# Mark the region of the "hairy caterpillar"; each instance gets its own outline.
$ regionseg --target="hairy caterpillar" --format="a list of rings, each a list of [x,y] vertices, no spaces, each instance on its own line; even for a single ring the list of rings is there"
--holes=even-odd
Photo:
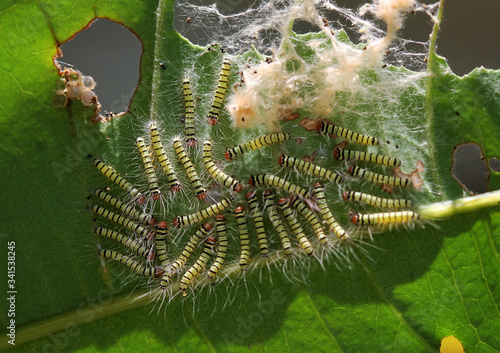
[[[219,121],[220,110],[222,109],[222,104],[225,97],[228,86],[229,81],[230,71],[231,64],[229,58],[224,58],[221,70],[219,74],[219,78],[213,101],[210,108],[207,118],[210,125],[216,125]]]
[[[283,154],[279,159],[279,164],[288,167],[293,167],[304,172],[323,178],[339,183],[343,183],[343,176],[327,169],[306,161],[289,156]]]
[[[252,216],[255,227],[255,231],[257,235],[258,243],[260,252],[263,257],[269,256],[269,253],[267,237],[264,225],[264,221],[262,211],[259,205],[256,195],[255,191],[246,194],[246,199],[249,206],[251,216]]]
[[[150,154],[146,145],[143,137],[137,137],[137,147],[140,153],[143,163],[145,170],[146,179],[148,180],[149,187],[151,194],[151,198],[155,200],[159,200],[161,193],[159,186],[158,181],[154,168],[153,162]]]
[[[152,260],[154,256],[154,252],[148,247],[143,244],[143,239],[137,239],[131,238],[120,233],[116,231],[110,229],[99,227],[94,228],[94,234],[112,239],[122,244],[136,253],[140,256],[145,258],[149,260]]]
[[[206,190],[201,183],[200,179],[192,162],[183,146],[181,141],[178,137],[173,140],[173,145],[176,153],[179,159],[185,170],[189,180],[194,189],[195,196],[201,199],[206,199]]]
[[[278,204],[284,215],[286,219],[297,239],[301,247],[307,255],[313,255],[313,249],[311,244],[307,238],[302,227],[290,208],[289,205],[289,200],[285,198],[280,198]]]
[[[222,268],[225,262],[225,259],[227,255],[228,245],[225,216],[222,214],[217,214],[215,217],[215,229],[217,237],[217,247],[216,258],[211,266],[208,271],[208,277],[212,280],[216,279],[217,274]]]
[[[113,250],[99,249],[98,253],[101,256],[114,260],[123,264],[130,268],[134,272],[140,274],[145,277],[161,277],[164,271],[160,268],[152,267],[147,267],[143,264],[136,260],[130,257]]]
[[[136,210],[134,204],[128,204],[104,191],[99,189],[94,189],[94,195],[107,203],[115,208],[120,210],[127,215],[142,222],[147,225],[152,225],[156,224],[156,219],[150,214]]]
[[[356,143],[366,145],[380,145],[380,140],[374,137],[358,133],[339,126],[332,123],[328,123],[323,120],[320,127],[320,132],[326,134],[332,135],[334,136],[338,136]]]
[[[338,160],[356,160],[378,164],[387,166],[392,167],[398,167],[401,165],[401,161],[398,159],[393,157],[385,156],[374,153],[359,151],[343,149],[336,147],[334,149],[334,158]]]
[[[246,212],[244,208],[240,206],[235,208],[234,214],[237,222],[240,240],[241,251],[240,254],[239,264],[242,271],[245,271],[250,261],[251,253],[250,241],[247,221],[246,220]]]
[[[233,159],[253,150],[259,149],[264,146],[267,146],[273,143],[277,143],[287,141],[291,136],[287,133],[273,133],[268,135],[264,135],[243,144],[241,144],[233,148],[227,149],[225,153],[225,159],[229,160]]]
[[[236,192],[240,192],[243,187],[241,183],[225,173],[216,166],[213,160],[212,151],[212,141],[207,139],[204,143],[203,154],[203,162],[210,176],[225,186]]]
[[[349,237],[345,230],[342,227],[336,220],[328,206],[325,195],[324,190],[324,186],[320,183],[315,183],[313,190],[319,209],[324,221],[328,226],[331,231],[340,239],[348,238]]]
[[[353,223],[360,225],[390,224],[405,223],[418,220],[420,217],[416,212],[410,211],[398,211],[396,212],[379,213],[371,214],[354,214],[351,219]]]
[[[156,154],[157,159],[165,173],[167,178],[167,181],[172,192],[177,192],[181,189],[181,185],[173,168],[167,156],[159,135],[157,126],[154,123],[150,125],[150,132],[152,147]]]
[[[92,205],[91,210],[93,212],[116,223],[125,227],[139,235],[145,238],[150,238],[155,233],[150,232],[147,228],[136,222],[124,216],[115,213],[100,206],[96,205]]]
[[[369,171],[365,169],[355,166],[349,166],[348,173],[353,176],[357,176],[365,180],[378,184],[382,185],[399,186],[408,187],[412,185],[412,181],[409,179],[399,177],[389,176]]]
[[[133,186],[129,181],[121,176],[111,167],[106,164],[97,158],[93,160],[93,164],[109,179],[124,190],[130,194],[134,201],[140,204],[145,203],[145,197],[140,193],[138,189]]]
[[[186,216],[178,216],[174,219],[173,224],[175,227],[179,227],[194,224],[212,216],[213,216],[217,213],[222,212],[228,207],[229,207],[234,200],[234,196],[229,196],[219,202],[212,205],[207,208]]]
[[[280,177],[274,175],[264,174],[258,175],[251,175],[251,176],[248,182],[251,186],[258,186],[263,185],[274,186],[282,189],[289,192],[289,193],[296,194],[304,198],[310,198],[310,193],[306,190],[301,187],[286,180]]]
[[[394,209],[405,208],[409,208],[413,207],[413,203],[409,200],[405,199],[394,199],[384,198],[357,191],[348,190],[343,193],[343,199],[346,201],[356,201],[370,205],[383,208]]]
[[[201,254],[197,260],[186,272],[181,279],[179,286],[179,290],[183,292],[183,296],[187,295],[186,291],[189,285],[193,280],[196,276],[203,272],[207,264],[211,257],[212,250],[215,245],[216,241],[215,237],[209,236],[206,240]]]
[[[290,256],[292,253],[292,248],[289,236],[287,231],[283,222],[279,216],[275,203],[274,198],[274,194],[271,189],[264,190],[263,196],[266,203],[266,210],[268,211],[268,215],[274,227],[277,232],[281,242],[285,255]]]
[[[185,108],[185,118],[184,122],[185,126],[185,140],[187,145],[191,147],[195,146],[197,139],[195,132],[195,120],[194,105],[194,101],[191,89],[189,77],[185,76],[183,79],[183,93]]]

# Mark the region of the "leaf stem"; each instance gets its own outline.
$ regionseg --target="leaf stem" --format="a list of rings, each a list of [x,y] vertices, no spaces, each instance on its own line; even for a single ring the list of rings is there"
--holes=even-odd
[[[434,113],[433,90],[433,81],[437,73],[436,66],[436,51],[435,53],[437,37],[443,17],[443,12],[445,0],[440,0],[439,8],[430,38],[430,42],[427,65],[426,91],[425,100],[426,110],[427,140],[429,148],[429,158],[433,168],[430,168],[435,185],[443,185],[442,179],[438,172],[438,168],[436,146],[436,142],[434,138]]]
[[[422,220],[433,220],[440,219],[454,215],[464,213],[476,211],[488,207],[496,206],[500,205],[500,190],[486,193],[478,195],[455,200],[436,203],[420,207],[417,212],[420,216]]]
[[[155,120],[158,114],[157,115],[158,100],[161,95],[159,93],[161,80],[160,77],[160,54],[162,51],[163,31],[163,27],[164,21],[165,11],[167,0],[159,0],[158,7],[156,13],[156,25],[155,36],[154,59],[154,64],[153,71],[151,96],[150,113],[150,119]]]

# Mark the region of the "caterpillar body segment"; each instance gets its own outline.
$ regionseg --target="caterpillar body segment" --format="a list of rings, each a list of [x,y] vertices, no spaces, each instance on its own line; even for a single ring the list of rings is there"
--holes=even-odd
[[[320,129],[321,133],[340,137],[355,143],[366,145],[380,145],[380,140],[374,137],[358,133],[339,126],[332,123],[328,123],[324,121],[322,121]]]
[[[231,160],[253,150],[259,149],[264,146],[267,146],[273,143],[278,143],[283,142],[289,140],[290,136],[288,133],[271,133],[273,134],[264,135],[257,138],[248,142],[226,150],[225,157],[227,160]]]
[[[365,214],[354,214],[351,219],[354,224],[361,225],[367,225],[388,224],[407,223],[419,220],[420,216],[416,212],[410,211],[398,211],[394,212],[381,213]]]
[[[269,256],[269,251],[266,231],[265,230],[264,221],[262,211],[257,200],[255,192],[250,192],[246,194],[246,199],[249,206],[250,214],[252,216],[258,241],[259,249],[263,258]]]
[[[98,253],[101,256],[114,260],[123,264],[130,268],[132,271],[137,273],[145,277],[153,277],[151,278],[160,277],[163,275],[163,270],[159,268],[151,267],[147,267],[143,264],[136,260],[128,256],[113,250],[99,249]]]
[[[411,200],[405,199],[396,199],[384,198],[357,191],[348,190],[343,193],[343,199],[346,201],[355,201],[374,206],[382,208],[393,209],[408,208],[412,208],[413,204]]]
[[[135,202],[142,204],[145,202],[145,198],[143,194],[139,192],[139,190],[132,185],[128,180],[124,178],[111,167],[106,164],[97,158],[93,160],[93,164],[109,179],[121,188],[127,192],[128,192]]]
[[[339,184],[343,182],[344,178],[343,176],[325,168],[309,162],[293,157],[284,154],[278,160],[279,164],[287,167],[296,168],[296,169],[313,175],[322,178],[330,180]]]
[[[224,264],[227,255],[228,245],[228,241],[226,227],[226,222],[224,214],[217,214],[215,217],[215,229],[217,237],[217,246],[216,257],[214,261],[208,271],[208,277],[212,280],[216,279],[217,274],[222,268]]]
[[[348,234],[336,220],[328,206],[324,190],[324,186],[320,183],[315,183],[313,190],[316,200],[316,202],[320,210],[320,212],[324,221],[327,225],[330,230],[340,239],[345,239],[350,238]]]
[[[207,118],[209,125],[216,125],[219,121],[220,112],[222,108],[223,102],[225,97],[229,82],[230,70],[231,64],[229,58],[224,58],[219,76],[219,78],[213,101],[212,102]]]
[[[234,200],[234,196],[228,196],[219,202],[199,211],[189,215],[183,216],[178,216],[174,219],[173,224],[176,227],[178,227],[195,224],[220,212],[224,212],[227,207],[229,207]]]
[[[203,155],[203,162],[210,176],[218,182],[229,188],[233,191],[237,192],[241,191],[242,187],[243,187],[241,183],[225,173],[220,169],[216,165],[213,160],[212,149],[212,141],[208,139],[204,142]]]
[[[188,269],[180,280],[179,289],[183,292],[183,296],[187,295],[186,291],[193,279],[198,275],[205,270],[206,265],[210,259],[212,254],[213,248],[215,246],[216,240],[214,236],[209,236],[205,241],[202,253],[194,264]]]
[[[197,139],[195,132],[195,123],[194,102],[189,77],[185,76],[183,79],[183,93],[185,108],[185,117],[184,121],[185,125],[185,141],[187,145],[191,147],[195,146]]]
[[[365,169],[354,166],[349,166],[348,173],[353,176],[357,176],[365,180],[381,185],[400,186],[405,187],[409,187],[412,185],[412,181],[409,179],[399,177],[389,176],[369,171]]]
[[[310,193],[306,190],[301,187],[286,180],[280,177],[274,175],[266,174],[260,174],[258,175],[251,175],[251,176],[248,182],[251,186],[256,186],[265,185],[274,186],[282,189],[290,193],[295,194],[304,198],[310,198]]]
[[[313,229],[320,244],[327,244],[327,237],[322,226],[320,221],[316,215],[300,198],[296,198],[296,199],[292,201],[292,206],[300,212],[309,223]]]
[[[167,234],[167,223],[164,221],[159,221],[157,229],[155,239],[156,255],[158,259],[163,267],[167,266],[169,262],[168,255],[168,251],[166,242]]]
[[[212,226],[210,223],[206,223],[201,226],[189,240],[179,256],[171,265],[169,270],[165,272],[160,283],[160,287],[164,288],[168,287],[175,273],[182,268],[191,256],[199,243],[205,239],[212,228]]]
[[[152,147],[156,154],[156,158],[163,170],[167,178],[170,190],[174,193],[180,191],[181,185],[173,168],[167,156],[159,135],[157,125],[153,123],[150,126],[150,131],[151,141]]]
[[[94,195],[115,208],[121,210],[125,214],[129,216],[134,219],[138,220],[147,225],[152,225],[156,224],[156,219],[150,214],[142,212],[137,210],[132,203],[126,203],[119,199],[104,191],[99,189],[94,189]]]
[[[149,238],[152,234],[147,228],[140,224],[126,217],[119,214],[115,213],[100,206],[96,205],[92,205],[91,211],[118,224],[123,226],[128,229],[145,238]]]
[[[386,166],[391,167],[398,167],[401,165],[401,161],[393,157],[386,156],[368,152],[351,150],[343,149],[336,147],[334,150],[334,158],[338,160],[357,160]]]
[[[246,212],[244,208],[240,206],[237,206],[234,212],[238,228],[240,240],[241,250],[239,262],[240,267],[242,271],[245,271],[249,265],[251,253],[250,240],[247,221],[246,218]]]
[[[138,137],[136,141],[137,147],[141,156],[145,170],[146,179],[147,179],[152,199],[157,200],[161,197],[161,191],[159,187],[158,180],[154,168],[153,161],[146,145],[145,141],[143,137]]]
[[[266,203],[266,209],[268,213],[269,218],[273,225],[280,239],[285,255],[290,256],[292,253],[292,247],[288,233],[283,222],[278,213],[277,208],[275,204],[274,197],[274,193],[268,189],[264,191],[263,196]]]
[[[298,241],[301,247],[307,255],[313,255],[313,249],[311,244],[307,238],[302,227],[289,206],[289,200],[285,198],[280,198],[278,204],[283,213],[284,216],[290,226]]]
[[[151,261],[154,253],[151,252],[151,249],[143,245],[143,239],[135,239],[122,234],[116,231],[107,228],[97,227],[94,229],[94,233],[100,236],[106,237],[114,240],[122,244],[136,253],[140,256],[145,258]]]
[[[201,183],[199,176],[180,139],[176,137],[173,141],[173,145],[176,153],[179,159],[185,170],[189,180],[194,190],[195,196],[201,199],[206,199],[206,190]]]

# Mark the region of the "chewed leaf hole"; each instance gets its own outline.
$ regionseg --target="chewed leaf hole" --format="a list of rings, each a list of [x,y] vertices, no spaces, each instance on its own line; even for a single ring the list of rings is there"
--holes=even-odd
[[[496,158],[494,157],[489,160],[489,164],[490,168],[493,172],[500,173],[500,161]]]
[[[455,147],[453,154],[453,164],[451,172],[453,176],[469,194],[477,194],[486,192],[488,188],[489,173],[482,149],[477,143],[465,143]]]
[[[137,36],[125,26],[111,20],[101,18],[95,20],[83,30],[78,33],[70,40],[62,44],[59,48],[62,56],[55,58],[62,68],[68,68],[80,71],[84,75],[92,76],[96,84],[94,90],[102,106],[101,115],[118,114],[127,111],[131,100],[139,83],[142,48],[142,44]]]

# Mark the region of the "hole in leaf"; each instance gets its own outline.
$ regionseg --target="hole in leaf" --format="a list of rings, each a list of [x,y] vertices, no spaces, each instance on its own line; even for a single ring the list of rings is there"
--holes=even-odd
[[[95,91],[102,106],[102,111],[117,114],[128,111],[128,107],[138,85],[140,76],[140,64],[142,52],[142,45],[138,37],[130,30],[117,22],[101,18],[93,21],[83,30],[76,34],[74,38],[60,45],[61,57],[55,58],[63,68],[70,67],[92,77],[96,83]]]
[[[475,143],[465,143],[455,147],[453,154],[453,158],[452,175],[462,186],[469,194],[477,194],[486,192],[488,188],[489,172],[483,154],[481,147]]]
[[[500,161],[496,158],[492,158],[489,160],[489,164],[490,168],[493,172],[500,173]]]

